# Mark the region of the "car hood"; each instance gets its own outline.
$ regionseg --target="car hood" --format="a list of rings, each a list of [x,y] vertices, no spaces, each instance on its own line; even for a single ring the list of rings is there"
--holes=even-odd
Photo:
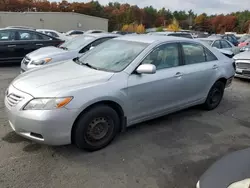
[[[48,47],[44,47],[36,50],[26,55],[31,59],[37,59],[35,60],[45,58],[50,58],[55,55],[66,53],[70,52],[56,47],[50,46]]]
[[[35,97],[54,97],[63,92],[66,92],[68,89],[80,86],[82,88],[87,87],[108,81],[114,73],[96,70],[85,66],[77,64],[74,61],[70,60],[69,61],[54,63],[56,64],[47,65],[39,69],[35,69],[22,74],[17,77],[12,83],[14,87],[22,91],[30,94]]]
[[[235,61],[236,60],[240,59],[244,60],[242,59],[250,60],[250,51],[247,51],[240,53],[234,56]]]

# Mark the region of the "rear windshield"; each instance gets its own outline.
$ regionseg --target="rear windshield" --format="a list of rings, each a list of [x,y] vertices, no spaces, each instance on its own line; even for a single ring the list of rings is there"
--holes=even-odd
[[[74,38],[62,44],[60,47],[61,48],[68,50],[75,50],[80,48],[86,45],[91,41],[94,39],[95,39],[95,37],[89,36],[85,35],[87,36],[82,36]]]
[[[202,42],[206,43],[211,46],[213,42],[212,40],[199,40]]]
[[[168,34],[168,36],[172,36],[179,37],[189,38],[192,39],[192,38],[191,34],[181,33],[170,33],[172,34]]]

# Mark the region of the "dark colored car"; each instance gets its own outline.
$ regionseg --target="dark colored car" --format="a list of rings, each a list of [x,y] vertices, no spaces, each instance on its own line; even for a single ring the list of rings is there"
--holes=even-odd
[[[25,56],[27,54],[33,51],[42,47],[51,46],[57,46],[64,42],[63,41],[51,36],[49,36],[45,34],[37,32],[33,30],[25,29],[10,28],[6,28],[4,29],[0,29],[0,63],[14,63],[21,62],[21,61]]]
[[[233,34],[226,34],[221,37],[226,40],[227,40],[233,44],[233,45],[238,46],[239,43],[235,35]]]
[[[250,161],[250,148],[249,148],[242,150],[231,153],[223,157],[217,161],[211,166],[208,169],[200,178],[196,186],[198,188],[249,188],[250,186],[250,167],[249,169]]]

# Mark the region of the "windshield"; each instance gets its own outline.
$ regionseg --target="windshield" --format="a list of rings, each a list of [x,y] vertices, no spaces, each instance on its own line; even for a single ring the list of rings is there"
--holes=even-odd
[[[66,42],[61,45],[60,44],[60,48],[62,48],[68,50],[74,50],[78,49],[87,44],[92,40],[95,38],[91,36],[79,36],[81,37],[77,37],[70,40]]]
[[[125,68],[146,48],[148,44],[139,42],[135,42],[122,40],[110,40],[108,41],[103,43],[99,45],[85,55],[82,56],[79,60],[81,63],[92,67],[101,70],[109,71],[113,72],[117,72],[121,71]]]
[[[211,46],[213,42],[212,40],[199,40],[201,41],[205,43],[206,43]]]

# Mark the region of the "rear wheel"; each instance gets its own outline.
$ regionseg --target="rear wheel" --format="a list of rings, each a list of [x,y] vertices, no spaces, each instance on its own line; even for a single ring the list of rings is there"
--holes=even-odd
[[[203,105],[206,110],[212,110],[216,108],[220,103],[223,97],[225,86],[226,85],[222,82],[221,81],[217,81],[212,87],[209,92],[206,100],[204,104]]]
[[[120,125],[119,117],[115,110],[111,108],[108,106],[103,105],[99,105],[99,106],[94,107],[89,110],[80,116],[80,117],[76,123],[73,133],[74,142],[75,144],[78,148],[87,150],[92,151],[98,150],[103,148],[106,146],[113,140],[117,133]]]

